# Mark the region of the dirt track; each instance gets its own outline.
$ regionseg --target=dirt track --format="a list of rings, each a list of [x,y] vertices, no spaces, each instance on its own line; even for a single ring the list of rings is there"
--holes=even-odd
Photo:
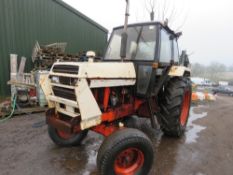
[[[216,102],[192,108],[190,119],[185,137],[181,139],[173,139],[164,137],[160,138],[152,138],[155,146],[156,154],[155,152],[156,159],[151,174],[166,175],[233,175],[233,117],[233,98],[227,97],[218,97]],[[59,175],[97,175],[96,165],[95,161],[98,149],[103,138],[91,131],[80,147],[66,148],[60,148],[54,145],[47,135],[47,128],[45,124],[43,114],[34,114],[29,116],[20,116],[0,125],[0,175]]]

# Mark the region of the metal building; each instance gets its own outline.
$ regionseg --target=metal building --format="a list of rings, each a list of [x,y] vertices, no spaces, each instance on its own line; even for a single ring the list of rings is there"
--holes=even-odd
[[[76,53],[81,50],[93,50],[102,53],[107,42],[107,30],[89,18],[60,0],[1,0],[0,3],[0,96],[6,96],[10,94],[9,86],[6,84],[10,77],[9,75],[10,61],[9,54],[12,53],[18,54],[19,57],[26,56],[27,58],[26,70],[29,71],[32,67],[31,59],[32,49],[36,40],[41,44],[47,44],[57,42],[68,42],[66,52],[71,53]]]

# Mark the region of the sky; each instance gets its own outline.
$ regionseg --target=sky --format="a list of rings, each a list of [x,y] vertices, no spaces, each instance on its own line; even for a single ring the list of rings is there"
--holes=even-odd
[[[161,21],[163,12],[165,8],[165,18],[169,19],[168,25],[175,31],[182,31],[183,34],[179,40],[180,49],[185,50],[189,53],[191,62],[196,62],[207,65],[213,62],[218,62],[227,65],[233,65],[233,0],[156,0],[155,6],[156,14],[156,19]],[[125,0],[62,0],[101,25],[108,29],[110,34],[113,27],[123,25],[124,21],[125,5]],[[150,20],[148,11],[149,7],[149,0],[130,0],[130,12],[129,23],[146,22]]]

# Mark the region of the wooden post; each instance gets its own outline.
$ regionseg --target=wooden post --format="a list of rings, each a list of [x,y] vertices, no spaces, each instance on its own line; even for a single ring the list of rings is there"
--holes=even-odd
[[[21,57],[21,59],[18,72],[18,80],[17,81],[24,83],[24,71],[25,67],[26,59],[25,57]]]
[[[16,81],[17,79],[17,55],[15,54],[10,54],[10,71],[11,71],[10,73],[11,81]],[[16,87],[13,85],[11,85],[11,97],[13,101],[13,97],[16,92]]]

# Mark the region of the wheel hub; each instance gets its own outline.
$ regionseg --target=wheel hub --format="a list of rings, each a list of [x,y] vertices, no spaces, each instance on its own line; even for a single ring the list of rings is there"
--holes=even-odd
[[[57,133],[59,136],[60,137],[63,139],[67,140],[73,137],[74,135],[70,133],[64,131],[58,130],[57,129]]]
[[[144,155],[141,150],[140,150],[136,148],[129,148],[127,149],[126,149],[121,152],[117,156],[114,163],[114,170],[117,175],[132,175],[136,173],[142,166],[144,162]]]

